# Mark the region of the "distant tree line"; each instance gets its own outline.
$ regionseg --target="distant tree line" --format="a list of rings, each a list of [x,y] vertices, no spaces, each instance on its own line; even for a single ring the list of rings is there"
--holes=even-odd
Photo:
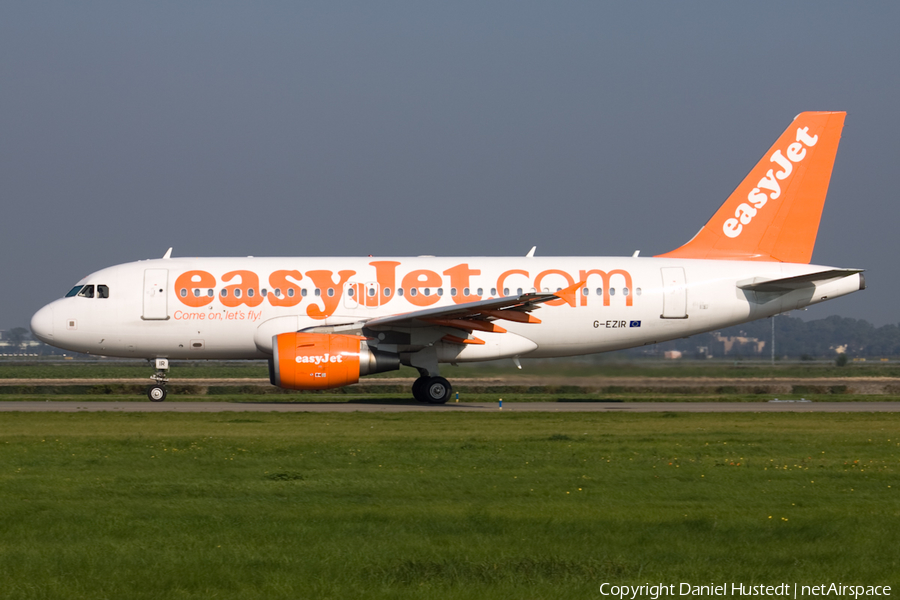
[[[881,357],[900,356],[900,325],[892,324],[876,327],[865,320],[835,316],[809,321],[785,315],[775,316],[775,357],[804,358],[834,358],[841,351],[852,357]],[[772,335],[772,319],[764,319],[716,331],[662,343],[655,346],[634,350],[643,354],[662,353],[667,350],[679,350],[686,357],[692,357],[708,353],[715,357],[770,356]],[[746,338],[766,342],[761,351],[756,343],[740,343],[733,338]],[[728,353],[723,338],[732,340]]]

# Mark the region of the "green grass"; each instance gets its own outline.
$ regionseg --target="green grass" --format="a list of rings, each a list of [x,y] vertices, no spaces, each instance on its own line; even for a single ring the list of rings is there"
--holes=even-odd
[[[555,392],[547,388],[537,390],[517,391],[502,389],[491,392],[460,392],[459,403],[496,403],[501,399],[505,402],[623,402],[765,402],[776,399],[797,401],[803,399],[813,402],[898,402],[900,397],[892,394],[876,395],[855,394],[791,393],[746,394],[734,393],[675,393],[671,392],[649,393],[613,393]],[[352,403],[387,404],[402,403],[417,404],[405,385],[387,394],[379,390],[361,392],[357,390],[309,392],[284,391],[277,388],[265,388],[263,393],[241,393],[237,391],[203,394],[183,393],[170,384],[167,402],[227,402],[250,403]],[[0,402],[20,401],[25,402],[148,402],[143,388],[112,390],[106,393],[90,389],[73,391],[66,387],[55,389],[51,388],[25,391],[0,388]],[[448,403],[454,404],[456,392]]]
[[[853,363],[838,368],[832,363],[795,362],[772,365],[765,361],[667,361],[651,360],[623,361],[591,357],[595,359],[522,360],[524,370],[518,370],[511,361],[505,360],[479,364],[454,366],[444,365],[441,373],[449,378],[541,376],[572,377],[676,377],[755,378],[784,377],[788,378],[851,377],[900,377],[900,363]],[[147,361],[116,362],[96,361],[36,362],[0,361],[0,379],[19,378],[148,378],[154,370]],[[170,376],[175,379],[214,378],[268,378],[268,370],[264,361],[208,361],[186,362],[173,361]],[[403,367],[398,371],[387,372],[372,377],[416,377],[415,369]]]
[[[19,364],[12,362],[0,362],[0,379],[21,378],[47,379],[112,378],[140,378],[147,379],[155,372],[155,368],[147,361],[114,362],[96,361],[39,362]],[[268,378],[268,369],[266,363],[258,361],[178,363],[173,360],[172,375],[181,378]]]
[[[900,497],[900,415],[888,414],[491,414],[0,414],[0,598],[598,598],[600,583],[765,582],[900,584]]]

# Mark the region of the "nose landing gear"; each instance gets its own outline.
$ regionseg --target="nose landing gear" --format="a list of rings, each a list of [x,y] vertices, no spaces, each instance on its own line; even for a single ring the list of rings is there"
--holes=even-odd
[[[167,391],[165,386],[168,381],[167,373],[169,366],[168,359],[162,358],[155,359],[156,373],[151,378],[156,382],[147,388],[147,395],[150,401],[157,402],[161,402],[165,400],[167,395]]]

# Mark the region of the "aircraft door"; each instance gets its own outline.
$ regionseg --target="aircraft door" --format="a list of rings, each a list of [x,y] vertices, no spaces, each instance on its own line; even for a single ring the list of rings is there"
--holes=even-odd
[[[660,318],[673,319],[683,319],[688,317],[687,310],[686,283],[684,269],[681,267],[663,267],[661,271],[663,283],[663,310]]]
[[[146,269],[144,275],[143,298],[143,313],[142,318],[145,320],[167,320],[169,317],[167,311],[167,269]]]

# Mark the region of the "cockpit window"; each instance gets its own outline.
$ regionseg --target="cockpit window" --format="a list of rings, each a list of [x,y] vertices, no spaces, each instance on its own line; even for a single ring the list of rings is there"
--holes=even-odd
[[[97,287],[97,294],[99,298],[109,298],[109,289],[107,285],[98,284]]]
[[[94,285],[85,285],[77,294],[78,297],[93,298],[94,296]]]
[[[78,285],[74,287],[66,294],[65,298],[66,297],[72,297],[76,296],[83,286],[80,285]]]

